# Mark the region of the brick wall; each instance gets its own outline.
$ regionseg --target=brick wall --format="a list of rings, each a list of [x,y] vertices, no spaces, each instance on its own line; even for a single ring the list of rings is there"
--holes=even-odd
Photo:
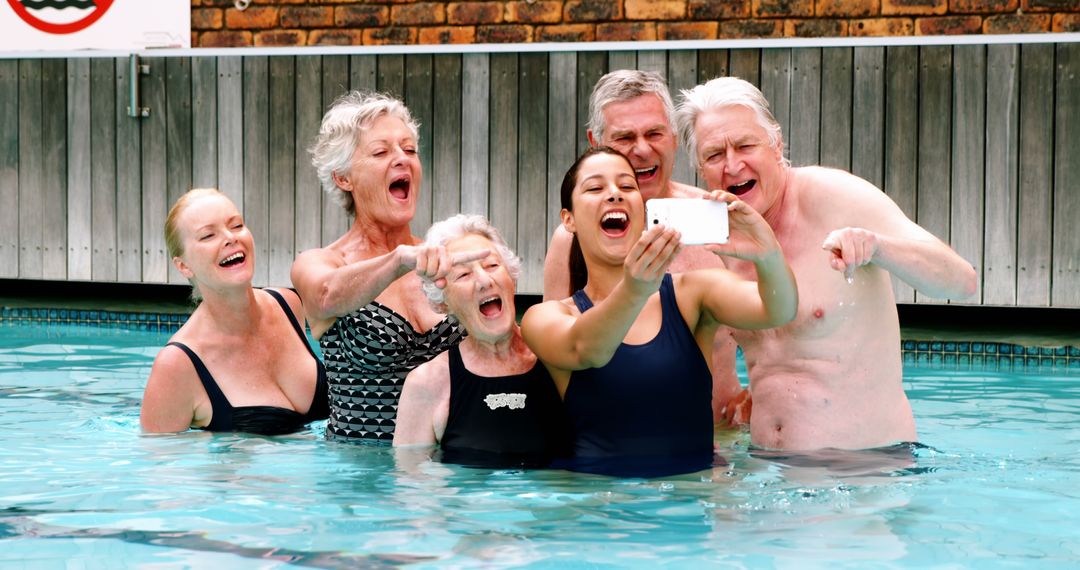
[[[558,42],[806,37],[883,36],[1080,32],[1080,0],[463,0],[441,1],[417,0],[253,0],[245,11],[236,10],[233,0],[192,0],[192,45],[198,47]]]

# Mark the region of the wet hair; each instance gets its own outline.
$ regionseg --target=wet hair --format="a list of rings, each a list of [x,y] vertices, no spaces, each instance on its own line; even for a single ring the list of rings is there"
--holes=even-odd
[[[520,274],[521,260],[511,249],[498,231],[484,216],[476,215],[457,214],[445,220],[433,224],[426,233],[425,246],[444,246],[451,241],[469,235],[481,236],[491,241],[502,260],[503,264],[516,286]],[[445,290],[436,286],[433,281],[422,278],[422,289],[432,307],[437,311],[441,311],[441,305],[445,303]]]
[[[697,154],[697,141],[695,127],[698,117],[705,112],[732,106],[741,106],[753,111],[760,126],[768,133],[770,144],[774,147],[782,142],[781,126],[770,111],[768,101],[757,87],[742,79],[735,77],[719,77],[690,89],[681,90],[681,99],[675,115],[675,123],[682,143],[686,149],[692,164],[701,167]],[[790,163],[786,157],[781,160],[788,167]]]
[[[609,104],[630,100],[645,94],[653,94],[660,98],[663,105],[668,123],[674,125],[675,110],[670,93],[662,75],[652,71],[632,70],[623,69],[610,72],[600,78],[594,87],[589,100],[589,120],[587,126],[597,141],[601,140],[606,127],[602,110]]]
[[[203,197],[216,196],[227,197],[224,193],[215,188],[195,188],[182,195],[168,211],[164,228],[164,236],[168,253],[170,260],[184,255],[183,243],[178,225],[178,218],[191,202]],[[194,281],[189,279],[192,289],[191,297],[193,301],[197,302],[202,298]]]
[[[623,159],[630,165],[630,161],[620,152],[608,146],[599,146],[590,148],[580,155],[570,167],[564,176],[560,191],[560,202],[561,208],[569,212],[573,212],[572,199],[573,192],[577,184],[578,174],[582,164],[591,157],[603,154],[613,155]],[[569,254],[569,266],[570,288],[568,296],[583,288],[588,280],[587,266],[576,234],[574,233]]]
[[[400,100],[385,94],[374,92],[352,91],[338,97],[323,117],[316,141],[309,149],[319,179],[324,191],[351,216],[355,215],[356,207],[351,193],[343,191],[334,180],[333,174],[345,175],[349,170],[356,147],[364,130],[368,129],[378,119],[387,115],[400,119],[410,131],[415,140],[419,138],[418,127],[407,108]]]

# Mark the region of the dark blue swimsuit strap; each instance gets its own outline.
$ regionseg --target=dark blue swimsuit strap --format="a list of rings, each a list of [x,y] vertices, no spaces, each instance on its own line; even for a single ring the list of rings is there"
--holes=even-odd
[[[210,423],[204,429],[216,431],[222,423],[227,423],[231,427],[232,421],[231,416],[232,406],[219,387],[211,374],[203,362],[192,349],[182,343],[174,341],[166,345],[176,346],[186,353],[193,364],[199,378],[210,400],[213,412]],[[228,418],[222,417],[229,414]]]
[[[679,314],[677,311],[677,304],[672,305],[668,304],[674,301],[673,288],[673,283],[670,273],[666,273],[663,278],[660,288],[662,306],[666,309],[670,309],[674,305],[675,314]],[[582,288],[573,293],[572,297],[579,311],[583,313],[592,308],[594,304]],[[665,309],[664,313],[668,313]]]

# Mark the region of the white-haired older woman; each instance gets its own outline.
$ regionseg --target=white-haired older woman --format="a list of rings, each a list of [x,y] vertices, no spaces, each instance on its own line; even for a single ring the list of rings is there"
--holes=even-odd
[[[319,134],[310,152],[323,189],[354,218],[349,231],[328,246],[303,252],[293,263],[291,277],[306,305],[312,333],[319,340],[328,374],[331,412],[326,435],[336,439],[392,440],[401,385],[409,371],[460,341],[461,331],[455,321],[433,311],[420,290],[419,275],[441,281],[455,261],[465,262],[484,256],[487,252],[468,252],[452,260],[441,247],[426,247],[410,230],[423,175],[418,154],[418,127],[403,103],[384,94],[353,92],[341,96],[324,115]]]
[[[567,452],[568,439],[562,403],[551,377],[524,342],[516,320],[514,298],[520,262],[494,227],[482,216],[460,214],[432,226],[425,241],[430,247],[443,246],[450,254],[488,249],[487,257],[452,267],[443,286],[425,278],[423,289],[435,310],[456,317],[468,334],[463,342],[410,372],[401,395],[394,446],[441,444],[443,461],[484,464],[540,466]]]

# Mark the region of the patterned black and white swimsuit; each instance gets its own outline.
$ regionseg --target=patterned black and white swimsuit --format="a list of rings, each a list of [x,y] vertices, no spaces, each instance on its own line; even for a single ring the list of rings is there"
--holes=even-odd
[[[360,439],[392,443],[399,397],[406,375],[416,367],[460,342],[465,334],[455,318],[447,317],[425,333],[418,333],[406,319],[388,307],[373,301],[361,309],[337,319],[331,327],[319,340],[328,377],[331,412],[327,428],[327,438],[354,440]]]

